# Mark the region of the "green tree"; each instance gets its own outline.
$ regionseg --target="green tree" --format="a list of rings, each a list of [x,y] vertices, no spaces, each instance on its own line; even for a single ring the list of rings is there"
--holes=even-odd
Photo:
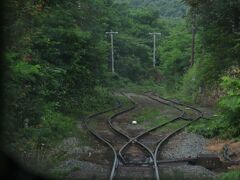
[[[165,83],[173,87],[177,86],[180,83],[183,76],[186,72],[190,66],[191,50],[191,33],[188,29],[186,24],[183,20],[179,22],[175,22],[175,27],[172,27],[169,31],[169,35],[163,40],[161,42],[158,48],[158,53],[160,57],[160,68],[165,80]]]

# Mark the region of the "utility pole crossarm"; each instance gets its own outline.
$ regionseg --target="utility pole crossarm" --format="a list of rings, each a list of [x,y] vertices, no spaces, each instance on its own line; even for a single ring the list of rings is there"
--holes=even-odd
[[[118,32],[106,32],[106,34],[118,34]]]
[[[153,32],[155,33],[148,33],[151,35],[161,35],[161,33],[157,33]]]
[[[114,34],[118,34],[118,32],[114,32],[111,30],[110,32],[106,32],[106,34],[110,34],[111,40],[111,50],[112,54],[111,52],[112,56],[112,73],[116,72],[115,71],[114,66],[114,53],[113,40],[113,36]]]

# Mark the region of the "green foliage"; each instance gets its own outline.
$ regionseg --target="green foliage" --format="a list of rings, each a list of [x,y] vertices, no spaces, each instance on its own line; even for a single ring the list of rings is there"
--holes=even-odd
[[[112,107],[116,105],[115,102],[113,95],[109,92],[109,90],[100,86],[96,86],[98,87],[95,87],[94,92],[93,94],[87,94],[80,99],[80,107],[84,107],[80,109],[77,109],[77,112],[81,114],[79,115],[85,115],[85,116],[93,113],[101,111],[110,107]]]
[[[196,102],[197,101],[200,94],[201,92],[209,90],[210,92],[213,88],[218,86],[218,81],[216,81],[218,75],[217,72],[212,72],[214,71],[213,69],[214,65],[212,62],[212,58],[213,58],[210,54],[206,54],[202,55],[203,54],[198,54],[194,65],[186,71],[183,76],[182,83],[180,87],[180,92],[182,96],[183,97],[188,101],[192,102]],[[198,91],[201,90],[200,92]]]
[[[199,122],[195,123],[188,128],[186,129],[189,131],[199,134],[203,135],[203,136],[208,138],[212,138],[216,136],[227,137],[225,136],[231,132],[231,129],[229,129],[229,125],[228,122],[225,121],[218,117],[214,117],[213,119],[207,120],[200,120]]]
[[[115,42],[114,40],[115,48],[116,71],[121,77],[128,78],[134,82],[143,81],[150,77],[148,73],[152,66],[152,51],[151,53],[152,45],[152,37],[147,33],[155,31],[160,31],[165,28],[160,22],[158,15],[156,10],[152,10],[147,8],[142,8],[138,9],[132,8],[123,4],[114,4],[114,7],[119,10],[113,16],[115,24],[114,24],[113,28],[118,30],[119,34],[115,36]]]
[[[124,74],[124,77],[128,77],[131,80],[137,82],[135,81],[140,81],[147,78],[147,74],[146,70],[142,67],[139,60],[134,57],[122,57],[117,64],[119,69],[121,69],[121,73]]]
[[[240,179],[240,171],[238,170],[234,170],[230,171],[226,173],[221,174],[219,179],[222,180],[236,180]]]
[[[109,89],[114,91],[127,86],[133,83],[127,78],[125,78],[121,76],[117,73],[107,72],[109,73],[105,73],[105,77],[103,78],[102,83],[103,84]]]
[[[221,0],[217,1],[185,0],[191,7],[188,21],[197,25],[196,48],[196,60],[194,65],[190,68],[191,46],[191,28],[180,17],[185,15],[187,8],[178,0],[146,0],[138,1],[134,0],[116,1],[102,0],[36,1],[24,0],[20,1],[14,0],[6,4],[4,20],[4,33],[6,50],[4,54],[4,60],[7,64],[4,80],[5,127],[3,139],[12,148],[14,152],[41,149],[41,144],[50,144],[64,137],[71,136],[76,127],[73,117],[84,117],[92,113],[115,105],[112,94],[108,90],[118,90],[142,92],[149,90],[162,94],[169,94],[181,89],[181,95],[189,100],[198,98],[198,88],[207,89],[215,86],[229,67],[239,65],[240,48],[239,1],[234,0],[228,1]],[[226,94],[219,102],[220,113],[218,117],[191,127],[193,131],[200,133],[208,137],[224,134],[225,137],[236,137],[240,135],[239,117],[240,107],[239,91],[240,87],[239,77],[223,77],[222,87]],[[114,39],[116,74],[111,74],[107,64],[111,65],[109,37],[103,35],[111,29],[120,33]],[[161,32],[163,36],[157,36],[157,69],[152,70],[152,37],[148,32]],[[155,110],[149,110],[138,117],[141,122],[158,114]],[[168,128],[175,129],[186,122],[180,121],[175,125]],[[166,120],[161,118],[153,120],[152,125]],[[174,19],[168,17],[178,17]]]
[[[189,14],[190,22],[196,24],[198,33],[200,37],[201,41],[201,51],[205,52],[202,54],[209,54],[213,57],[208,61],[208,64],[211,64],[211,75],[208,79],[216,80],[216,76],[219,79],[224,71],[233,65],[239,64],[239,35],[239,27],[240,27],[238,18],[240,14],[240,2],[236,0],[224,1],[225,0],[213,1],[208,0],[206,1],[201,1],[199,0],[195,1],[189,0],[185,1],[190,5],[191,9]],[[209,66],[205,66],[205,68],[209,68]]]
[[[146,122],[153,123],[153,120],[156,124],[156,120],[158,123],[159,122],[160,123],[158,118],[158,121],[157,121],[156,118],[157,117],[161,115],[160,111],[158,109],[152,108],[146,108],[142,111],[138,113],[140,114],[137,114],[134,118],[138,123],[142,123]]]
[[[17,62],[14,66],[13,64],[12,69],[13,73],[15,73],[17,77],[31,80],[34,80],[34,75],[38,75],[40,74],[40,70],[41,66],[39,65],[32,65],[28,63],[21,61]]]
[[[40,126],[42,126],[44,128],[49,128],[50,130],[50,132],[52,132],[56,135],[62,137],[66,136],[69,132],[70,133],[73,128],[73,120],[70,118],[59,113],[52,111],[48,106],[44,114],[45,114],[42,118],[42,124],[37,125]],[[49,137],[49,135],[45,137]]]
[[[240,134],[240,79],[238,78],[226,77],[222,77],[223,80],[221,85],[226,93],[226,95],[220,99],[219,103],[220,109],[222,113],[222,118],[226,121],[228,121],[231,126],[232,127],[233,127],[232,135],[235,136],[239,136]]]
[[[32,149],[39,145],[43,143],[46,144],[51,144],[57,140],[64,137],[68,136],[72,136],[71,135],[75,128],[74,121],[71,117],[64,115],[58,112],[54,111],[54,104],[47,104],[43,109],[43,116],[41,117],[41,121],[38,125],[33,125],[29,124],[29,121],[24,121],[25,127],[23,128],[18,132],[17,131],[17,136],[15,140],[17,140],[16,144],[21,143],[23,143],[23,141],[28,144],[31,145],[26,147],[26,148],[30,148]],[[18,144],[22,147],[24,147],[25,146]]]
[[[24,80],[35,81],[37,76],[42,76],[41,67],[39,64],[33,64],[24,60],[19,58],[18,54],[17,54],[13,52],[7,52],[4,54],[4,58],[9,65],[9,69],[7,70],[11,71],[12,75],[12,77],[15,81],[20,80]]]
[[[181,0],[115,0],[115,3],[122,4],[124,3],[136,8],[146,7],[160,11],[158,13],[159,16],[168,17],[181,17],[185,15],[186,15],[187,8],[184,3],[183,4]]]
[[[240,95],[240,82],[239,78],[235,78],[226,76],[222,78],[222,83],[221,85],[223,88],[225,92],[226,90],[227,96],[231,97],[235,97]]]
[[[191,51],[191,35],[187,28],[187,27],[184,21],[180,21],[180,22],[175,23],[175,26],[172,26],[171,30],[169,31],[169,35],[166,37],[164,39],[159,46],[158,50],[160,58],[160,69],[164,78],[164,82],[169,86],[167,87],[177,87],[181,81],[182,77],[186,72],[188,69],[190,65]]]
[[[103,35],[108,28],[109,13],[112,9],[106,1],[92,0],[79,2],[78,0],[62,1],[35,1],[34,5],[30,0],[18,1],[15,0],[6,4],[6,11],[4,15],[5,20],[4,27],[5,44],[6,50],[4,54],[4,61],[8,67],[4,71],[4,118],[3,129],[1,136],[1,140],[6,149],[20,158],[24,162],[28,162],[31,166],[46,172],[52,164],[58,157],[52,157],[54,146],[64,138],[71,136],[80,137],[82,142],[85,142],[84,132],[79,132],[76,125],[76,120],[93,112],[99,111],[114,105],[112,97],[106,89],[98,86],[101,82],[107,70],[106,64],[108,45],[107,40]],[[60,158],[64,157],[60,154]]]
[[[16,131],[22,128],[26,119],[28,119],[31,126],[41,123],[44,115],[44,108],[45,104],[55,104],[54,111],[64,113],[70,113],[81,105],[79,99],[87,94],[91,95],[94,94],[94,88],[103,76],[103,72],[106,68],[103,61],[107,56],[107,43],[103,39],[102,33],[105,31],[108,13],[110,9],[105,2],[96,0],[86,1],[82,1],[80,5],[78,0],[53,2],[45,1],[36,1],[34,4],[27,0],[22,2],[14,1],[6,5],[5,19],[8,21],[4,26],[4,31],[6,35],[6,45],[7,49],[5,53],[4,59],[9,68],[5,70],[5,82],[4,86],[6,99],[5,114],[6,123],[9,131]],[[98,16],[102,18],[93,18]],[[96,28],[96,24],[100,25]]]
[[[186,0],[185,2],[190,6],[187,22],[196,26],[196,53],[194,66],[184,74],[183,82],[181,86],[182,95],[187,97],[190,101],[196,101],[200,100],[202,101],[208,99],[206,96],[214,96],[215,90],[221,89],[219,86],[222,76],[226,75],[226,71],[230,69],[233,66],[238,66],[239,62],[239,32],[239,22],[236,17],[239,17],[240,13],[239,8],[239,1],[234,0],[228,1],[221,0],[215,1]],[[216,101],[216,97],[209,100],[212,101]],[[212,102],[208,102],[205,104],[213,104]],[[194,78],[194,81],[190,80]],[[205,95],[205,98],[201,97]],[[225,102],[230,104],[230,102]]]
[[[197,65],[194,65],[193,67],[186,72],[186,74],[184,74],[182,83],[181,90],[182,97],[184,97],[187,101],[192,102],[195,100],[198,93],[199,83],[200,82],[199,79]]]
[[[228,138],[239,137],[240,135],[240,118],[239,120],[240,114],[240,98],[239,94],[240,82],[238,78],[224,77],[223,76],[221,85],[222,87],[225,91],[226,95],[221,98],[220,97],[219,106],[219,112],[218,116],[210,120],[203,120],[198,123],[197,124],[190,127],[189,130],[203,135],[209,138],[216,136],[219,136],[224,138]]]
[[[152,79],[150,80],[143,81],[139,83],[132,83],[124,84],[126,85],[121,87],[123,91],[133,92],[138,93],[143,93],[148,91],[152,91],[157,93],[160,94],[164,94],[162,93],[166,90],[165,87],[160,84],[158,84]]]

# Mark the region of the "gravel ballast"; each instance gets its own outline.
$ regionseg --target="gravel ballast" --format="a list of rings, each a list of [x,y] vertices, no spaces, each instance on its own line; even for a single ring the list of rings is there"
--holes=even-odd
[[[203,136],[191,133],[190,133],[183,132],[171,138],[166,145],[163,146],[163,149],[160,154],[160,158],[163,159],[167,159],[186,158],[194,158],[198,156],[200,154],[207,154],[211,153],[204,149],[204,148],[208,142],[208,140],[203,137]]]

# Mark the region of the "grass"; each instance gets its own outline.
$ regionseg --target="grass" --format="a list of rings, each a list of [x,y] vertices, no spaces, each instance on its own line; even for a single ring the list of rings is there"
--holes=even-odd
[[[180,128],[188,123],[189,123],[189,122],[182,120],[178,120],[173,122],[169,124],[168,124],[162,128],[157,131],[159,134],[159,132],[163,133],[167,133],[171,132]]]
[[[169,119],[161,115],[161,112],[156,108],[145,108],[144,110],[139,112],[139,113],[135,115],[134,120],[135,120],[140,124],[145,125],[145,127],[151,128],[156,126],[159,125],[160,125],[169,121]],[[168,124],[165,126],[157,130],[158,134],[159,132],[163,133],[167,133],[171,131],[175,130],[187,124],[189,122],[182,120],[178,120],[172,123]]]
[[[114,106],[116,105],[116,98],[110,93],[108,89],[101,87],[96,87],[95,89],[95,93],[90,95],[86,95],[82,97],[79,100],[79,108],[75,108],[75,110],[73,110],[74,113],[83,117],[87,116],[94,113],[99,112]]]
[[[226,173],[221,174],[219,178],[221,180],[239,180],[240,178],[240,170],[232,170],[234,171],[230,171]]]
[[[157,84],[152,81],[146,81],[144,82],[140,83],[142,84],[129,83],[123,88],[121,89],[122,91],[138,93],[143,93],[149,91],[151,91],[161,94],[163,93],[164,89],[163,87]]]
[[[139,113],[135,115],[134,116],[134,120],[136,120],[139,124],[143,124],[150,128],[151,127],[153,127],[160,124],[164,123],[168,121],[169,120],[165,118],[167,117],[162,116],[161,113],[158,108],[144,108],[144,110],[139,111]]]
[[[134,120],[138,121],[140,123],[144,123],[142,122],[149,121],[151,119],[156,118],[156,117],[161,115],[160,111],[156,108],[144,108],[144,110],[139,112],[139,113],[135,115]]]
[[[119,108],[113,111],[112,111],[105,113],[101,116],[96,117],[93,121],[92,118],[89,122],[89,124],[92,129],[96,129],[99,117],[104,117],[99,119],[101,119],[101,120],[105,119],[105,120],[111,116],[112,115],[118,112],[131,106],[132,106],[132,103],[124,96],[120,94],[118,94],[115,96],[115,100],[116,102],[119,101],[122,105],[123,106]],[[103,108],[101,111],[116,107],[117,107],[115,103],[114,107],[113,105],[109,105],[109,107],[106,107],[106,109]],[[95,112],[91,113],[93,114],[94,113],[101,112],[99,111]]]
[[[185,103],[194,103],[194,102],[189,96],[183,95],[181,91],[176,89],[176,87],[166,87],[166,85],[164,84],[157,84],[156,82],[149,80],[147,81],[145,81],[138,84],[134,83],[128,83],[122,88],[120,88],[121,91],[128,92],[138,93],[141,94],[145,92],[149,92],[150,91],[155,93],[158,95],[163,96],[168,99],[176,99],[180,100]]]

